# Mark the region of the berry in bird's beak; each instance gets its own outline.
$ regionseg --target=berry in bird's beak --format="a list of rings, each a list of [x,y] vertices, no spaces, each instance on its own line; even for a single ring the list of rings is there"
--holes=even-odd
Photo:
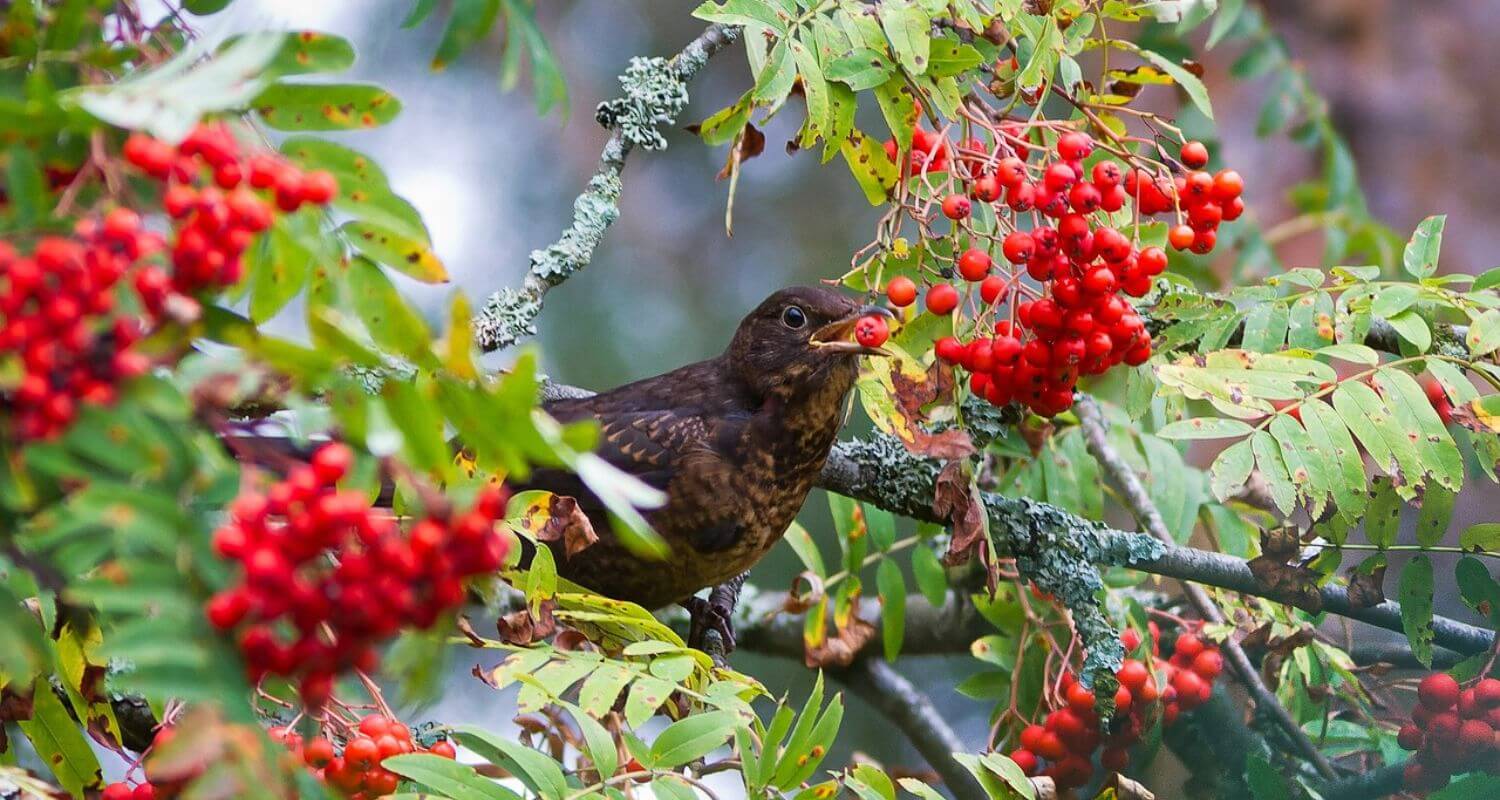
[[[812,334],[810,341],[812,346],[825,352],[859,355],[890,356],[890,352],[880,347],[889,337],[889,328],[886,320],[895,318],[893,313],[884,306],[872,306],[863,307],[841,319],[824,326]]]

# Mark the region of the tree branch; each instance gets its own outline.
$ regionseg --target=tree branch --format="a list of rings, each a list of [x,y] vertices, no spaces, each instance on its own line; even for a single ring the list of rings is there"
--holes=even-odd
[[[1113,530],[1044,503],[985,492],[979,499],[986,507],[997,543],[1027,553],[1055,570],[1074,569],[1074,554],[1089,558],[1093,564],[1125,566],[1146,572],[1286,602],[1284,598],[1257,580],[1244,560],[1223,554],[1162,543],[1147,535]],[[946,523],[931,507],[939,463],[910,454],[898,440],[882,434],[867,439],[840,442],[833,450],[817,482],[820,487],[917,520]],[[1338,614],[1396,632],[1403,632],[1399,604],[1388,601],[1369,607],[1357,607],[1342,586],[1318,586],[1319,606],[1305,610]],[[1433,623],[1436,644],[1469,656],[1487,651],[1494,640],[1494,632],[1435,615]],[[1049,556],[1038,537],[1045,535],[1050,542],[1075,537],[1066,553]],[[1029,578],[1038,574],[1023,564]]]
[[[502,349],[536,333],[535,323],[546,292],[589,264],[599,243],[620,214],[618,203],[623,187],[621,177],[627,156],[636,145],[651,151],[667,147],[656,126],[673,122],[688,102],[686,85],[711,57],[738,39],[740,28],[714,23],[670,60],[634,58],[621,80],[625,96],[599,105],[596,116],[601,124],[612,131],[602,151],[598,169],[574,204],[573,221],[554,244],[530,253],[530,267],[519,288],[505,288],[491,295],[474,321],[476,341],[485,352]]]
[[[833,674],[901,731],[938,774],[957,800],[985,800],[986,794],[971,774],[953,758],[953,753],[968,750],[927,695],[878,656],[872,655],[858,660],[847,669]]]
[[[1405,762],[1355,774],[1341,780],[1327,783],[1317,789],[1323,800],[1375,800],[1401,791]]]
[[[1085,438],[1087,448],[1107,474],[1120,488],[1125,504],[1143,527],[1164,544],[1173,545],[1175,541],[1146,489],[1137,475],[1108,441],[1106,424],[1099,406],[1091,396],[1083,395],[1074,404]],[[1331,765],[1267,686],[1243,649],[1233,638],[1226,638],[1222,646],[1236,675],[1255,701],[1282,729],[1301,753],[1326,780],[1337,776]],[[1217,605],[1201,586],[1183,581],[1182,588],[1189,601],[1204,619],[1215,624],[1223,624],[1226,620]]]

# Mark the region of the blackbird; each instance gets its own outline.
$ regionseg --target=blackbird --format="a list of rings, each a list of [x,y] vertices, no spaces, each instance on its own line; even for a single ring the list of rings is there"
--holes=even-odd
[[[666,493],[666,503],[646,517],[671,550],[664,561],[647,560],[630,552],[613,536],[604,505],[573,474],[560,470],[537,470],[515,489],[540,489],[576,498],[600,539],[569,557],[559,542],[551,543],[560,575],[599,593],[654,609],[680,602],[692,613],[694,644],[701,644],[707,629],[718,630],[727,651],[734,647],[730,617],[745,573],[779,540],[803,504],[830,451],[844,417],[845,400],[856,379],[860,355],[887,355],[886,351],[858,344],[852,336],[856,320],[869,313],[891,314],[881,307],[863,307],[833,288],[793,287],[775,292],[741,321],[727,349],[719,356],[586,398],[554,400],[544,409],[561,422],[596,419],[602,428],[598,456]],[[709,585],[717,587],[707,600],[694,595]]]

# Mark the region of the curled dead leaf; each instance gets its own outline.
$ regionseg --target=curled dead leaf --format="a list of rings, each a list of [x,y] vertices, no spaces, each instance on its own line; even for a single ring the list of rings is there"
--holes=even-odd
[[[553,614],[556,604],[554,600],[544,600],[540,605],[538,615],[533,615],[529,609],[522,609],[503,616],[498,620],[497,627],[501,640],[515,645],[526,645],[552,635],[557,629],[557,624]]]
[[[786,598],[783,602],[783,611],[792,614],[802,614],[824,598],[823,578],[811,571],[804,571],[795,578]]]
[[[973,494],[972,485],[965,474],[962,461],[951,461],[940,471],[935,483],[933,509],[935,513],[949,522],[952,529],[949,549],[942,559],[947,566],[955,566],[964,563],[984,546],[983,508]]]
[[[546,519],[535,533],[537,540],[545,542],[563,541],[565,556],[570,558],[598,541],[598,536],[588,518],[579,507],[576,498],[560,495],[551,495],[549,499]]]
[[[833,636],[825,638],[819,646],[805,649],[805,663],[808,668],[848,667],[864,646],[876,636],[877,627],[857,616],[851,616],[847,624],[837,630]]]

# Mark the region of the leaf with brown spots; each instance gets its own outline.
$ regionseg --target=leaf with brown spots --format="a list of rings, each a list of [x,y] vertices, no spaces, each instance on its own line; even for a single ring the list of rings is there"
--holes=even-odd
[[[264,73],[267,79],[291,75],[341,72],[350,68],[355,62],[356,54],[353,46],[344,38],[319,31],[303,30],[289,32],[284,35],[282,45]],[[241,35],[228,38],[219,49],[222,51],[241,39]]]
[[[401,103],[394,95],[377,85],[348,83],[328,84],[304,84],[277,82],[261,92],[250,104],[268,126],[278,130],[309,131],[351,130],[376,127],[390,122],[401,110]]]
[[[426,242],[402,235],[383,226],[367,221],[347,222],[339,229],[357,250],[369,258],[424,283],[446,283],[449,278],[446,268]]]

